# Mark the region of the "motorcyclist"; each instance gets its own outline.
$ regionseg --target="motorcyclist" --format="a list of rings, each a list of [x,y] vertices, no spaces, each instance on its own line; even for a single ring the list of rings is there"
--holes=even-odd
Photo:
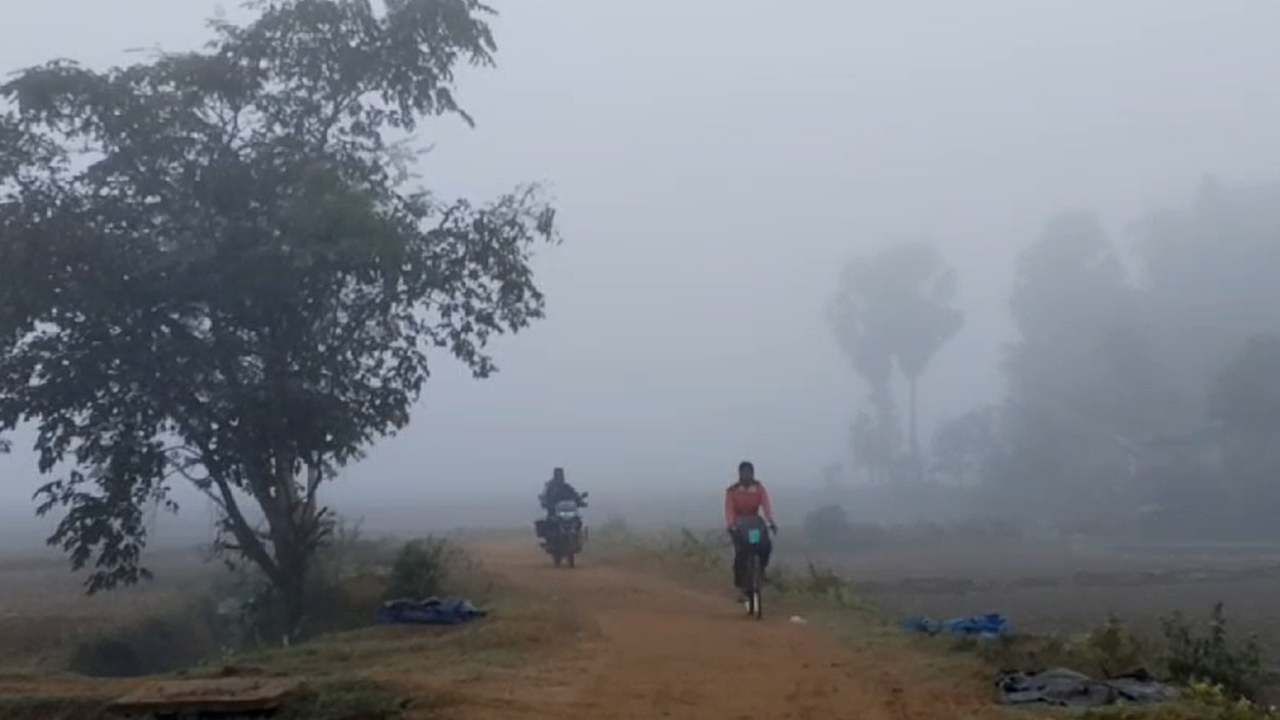
[[[770,497],[766,488],[755,476],[755,466],[749,461],[742,461],[738,469],[738,481],[727,488],[725,499],[725,520],[728,531],[733,539],[735,547],[733,569],[735,587],[745,593],[747,563],[753,548],[747,545],[742,533],[738,531],[740,524],[753,521],[757,522],[762,512],[770,531],[776,535],[777,530]],[[772,542],[766,534],[765,541],[753,550],[760,554],[762,570],[767,568],[772,550]]]
[[[564,468],[555,468],[551,478],[545,485],[543,491],[539,496],[539,501],[549,518],[554,515],[557,502],[572,501],[579,507],[586,507],[585,498],[586,494],[578,492],[565,478]]]

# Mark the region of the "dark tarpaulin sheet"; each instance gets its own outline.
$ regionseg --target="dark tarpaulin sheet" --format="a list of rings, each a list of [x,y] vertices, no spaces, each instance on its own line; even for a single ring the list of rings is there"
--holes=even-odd
[[[423,600],[400,599],[386,602],[376,612],[377,623],[384,624],[458,625],[486,616],[486,612],[477,608],[468,600],[457,598],[428,598]]]
[[[1177,690],[1157,681],[1144,671],[1112,679],[1099,680],[1071,670],[1058,668],[1036,673],[1009,672],[1001,674],[997,680],[996,685],[1000,702],[1009,705],[1041,704],[1062,707],[1095,707],[1120,704],[1151,704],[1171,701],[1177,698]]]

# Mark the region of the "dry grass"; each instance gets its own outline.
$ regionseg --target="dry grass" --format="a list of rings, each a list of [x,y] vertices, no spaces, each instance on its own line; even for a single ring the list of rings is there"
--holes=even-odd
[[[476,563],[465,560],[452,569],[448,591],[470,598],[492,612],[489,618],[459,627],[374,627],[325,635],[295,647],[246,653],[224,658],[224,663],[193,668],[177,676],[255,673],[303,678],[313,693],[285,718],[328,720],[435,717],[468,699],[457,687],[478,688],[491,678],[521,667],[535,653],[543,654],[573,645],[580,632],[580,619],[566,606],[506,587]],[[206,589],[221,568],[203,564],[200,557],[191,554],[169,558],[157,582],[147,587],[90,598],[83,597],[77,581],[58,558],[0,562],[0,718],[20,720],[99,720],[104,704],[134,687],[132,681],[93,680],[63,673],[72,651],[84,641],[170,613],[192,600],[191,588]],[[343,580],[343,589],[352,601],[366,607],[370,623],[385,586],[384,577],[357,573]]]
[[[1096,542],[1038,541],[1030,538],[1018,543],[965,544],[953,543],[925,549],[915,547],[818,551],[781,544],[783,558],[801,563],[810,558],[835,568],[852,580],[859,593],[895,618],[923,615],[942,618],[998,611],[1008,616],[1020,632],[1073,636],[1099,626],[1114,614],[1143,637],[1159,637],[1159,618],[1178,610],[1193,616],[1204,615],[1217,601],[1223,601],[1236,629],[1259,636],[1265,646],[1280,652],[1280,564],[1280,547],[1240,546],[1180,546],[1122,547]]]
[[[193,551],[157,554],[152,563],[157,579],[133,588],[90,596],[83,592],[82,578],[69,572],[65,558],[54,556],[10,558],[0,561],[0,673],[49,673],[63,670],[77,647],[84,642],[116,629],[139,623],[149,618],[176,612],[195,595],[207,589],[220,568],[203,563],[203,556]]]

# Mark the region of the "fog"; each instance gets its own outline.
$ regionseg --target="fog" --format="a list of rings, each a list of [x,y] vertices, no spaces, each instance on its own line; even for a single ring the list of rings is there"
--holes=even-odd
[[[552,2],[497,2],[498,68],[467,71],[459,82],[461,103],[478,121],[474,129],[453,118],[430,122],[418,139],[433,148],[420,165],[424,183],[444,195],[491,196],[529,179],[545,182],[555,196],[565,242],[537,257],[538,282],[548,295],[547,319],[495,345],[500,374],[481,382],[444,356],[409,427],[345,470],[325,497],[343,513],[377,522],[449,524],[524,522],[536,513],[535,496],[553,466],[566,466],[570,482],[592,493],[598,511],[716,523],[719,490],[731,481],[738,459],[751,458],[773,491],[783,525],[794,524],[827,465],[841,463],[854,482],[849,424],[867,404],[865,388],[833,337],[825,312],[845,262],[900,238],[927,239],[956,270],[964,326],[933,360],[921,383],[921,435],[926,445],[941,421],[1006,397],[1005,350],[1017,339],[1010,311],[1017,257],[1060,211],[1093,211],[1128,264],[1152,212],[1192,206],[1206,174],[1243,188],[1275,179],[1280,148],[1278,5],[1262,1],[1136,0],[1125,2],[978,0],[967,2],[612,2],[559,0]],[[55,0],[42,4],[9,2],[0,14],[0,69],[16,69],[62,56],[98,66],[132,61],[131,48],[187,49],[205,39],[202,18],[241,11],[202,0]],[[14,455],[0,457],[0,519],[32,530],[30,493],[40,481],[19,434]],[[208,514],[197,501],[165,525],[208,531]]]

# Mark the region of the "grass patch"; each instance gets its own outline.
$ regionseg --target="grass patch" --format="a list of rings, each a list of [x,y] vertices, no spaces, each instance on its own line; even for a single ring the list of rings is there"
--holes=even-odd
[[[101,700],[93,699],[42,698],[32,697],[9,697],[0,699],[0,716],[8,720],[99,720],[105,716],[105,703]]]
[[[178,672],[172,677],[203,678],[245,674],[297,678],[311,690],[277,717],[292,720],[386,720],[445,717],[470,698],[458,689],[525,666],[535,657],[570,649],[586,634],[592,632],[570,603],[509,587],[452,544],[426,556],[434,589],[469,598],[491,611],[490,617],[457,627],[373,626],[374,613],[386,595],[400,544],[348,542],[318,570],[331,596],[312,600],[326,604],[317,627],[332,627],[288,648],[268,643],[221,647],[229,637],[216,630],[229,619],[218,613],[217,598],[240,597],[250,588],[240,585],[181,599],[187,603],[92,634],[75,648],[74,666],[80,675],[121,676]],[[102,706],[127,683],[71,677],[54,682],[26,674],[13,677],[0,701],[0,719],[9,720],[106,720]],[[405,555],[408,574],[422,578],[421,542]]]
[[[1279,720],[1280,716],[1275,710],[1238,697],[1219,686],[1206,683],[1193,683],[1186,689],[1183,702],[1150,708],[1108,708],[1089,711],[1082,716],[1084,720]]]
[[[425,657],[434,664],[456,670],[475,668],[517,668],[533,654],[544,652],[567,639],[574,639],[585,630],[571,610],[559,604],[532,598],[521,598],[517,601],[507,601],[491,607],[491,617],[456,627],[432,627],[400,626],[375,627],[325,636],[291,648],[269,649],[244,654],[236,658],[237,665],[268,668],[273,672],[302,677],[327,678],[350,674],[352,667],[375,670],[381,675],[421,673]]]
[[[733,544],[723,530],[697,531],[681,528],[653,533],[642,533],[630,530],[621,518],[608,522],[609,530],[596,533],[597,558],[606,561],[647,566],[663,573],[705,587],[715,584],[729,587]],[[768,570],[769,582],[765,592],[786,608],[805,609],[844,609],[874,615],[876,608],[859,596],[853,583],[832,569],[811,562],[799,570],[774,562]]]
[[[326,682],[313,686],[305,697],[291,704],[275,717],[281,720],[397,720],[413,702],[400,697],[385,685],[368,679],[352,679]]]
[[[1143,670],[1153,670],[1161,667],[1159,655],[1151,644],[1133,633],[1117,617],[1111,616],[1104,625],[1090,632],[1072,637],[1020,634],[985,640],[969,637],[952,638],[947,635],[935,641],[948,643],[952,651],[973,653],[994,670],[1040,671],[1057,667],[1064,667],[1098,678],[1112,678]]]

